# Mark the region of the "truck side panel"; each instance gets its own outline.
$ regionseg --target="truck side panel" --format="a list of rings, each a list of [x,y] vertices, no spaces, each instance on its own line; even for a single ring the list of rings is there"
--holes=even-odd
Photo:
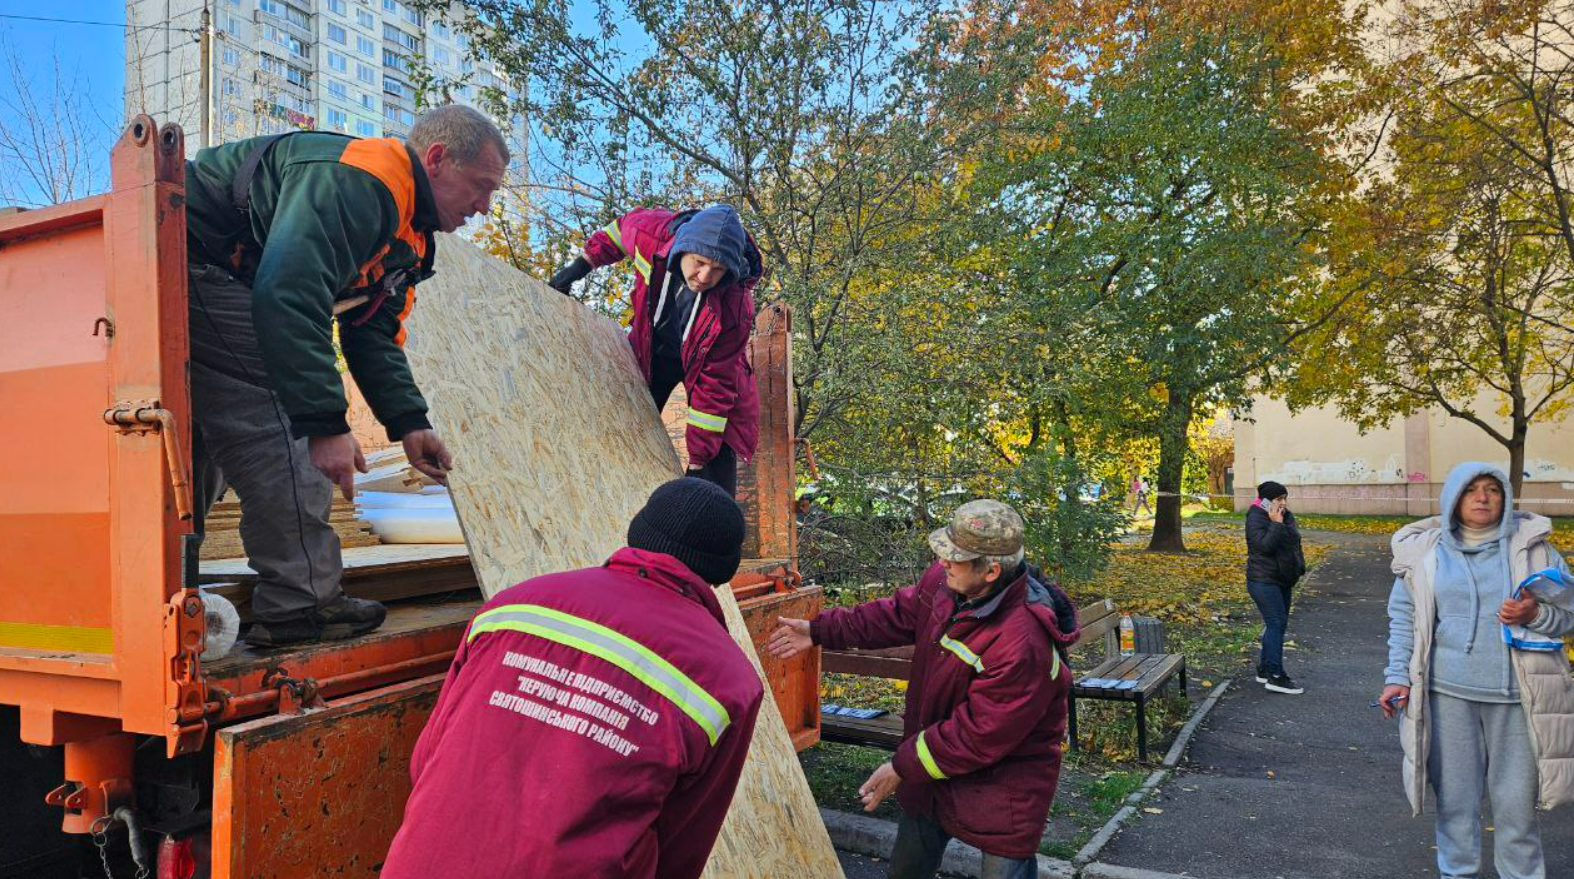
[[[294,879],[307,875],[375,878],[398,828],[410,790],[409,761],[417,739],[435,705],[444,675],[433,675],[339,700],[332,707],[300,714],[271,716],[219,730],[215,752],[213,827],[213,879]]]

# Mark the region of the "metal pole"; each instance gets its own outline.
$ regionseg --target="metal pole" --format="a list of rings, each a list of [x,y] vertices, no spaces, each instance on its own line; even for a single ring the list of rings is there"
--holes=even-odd
[[[200,50],[200,85],[199,89],[201,98],[200,124],[202,132],[200,141],[203,147],[213,146],[211,124],[212,91],[211,74],[212,65],[211,26],[211,14],[208,3],[204,1],[201,19]]]

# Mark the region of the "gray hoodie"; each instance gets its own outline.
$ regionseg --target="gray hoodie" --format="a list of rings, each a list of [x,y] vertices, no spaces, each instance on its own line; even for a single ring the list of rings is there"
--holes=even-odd
[[[1473,701],[1509,703],[1520,701],[1519,689],[1497,609],[1510,596],[1515,585],[1510,566],[1509,540],[1523,516],[1514,513],[1512,487],[1503,470],[1485,463],[1470,462],[1456,466],[1446,478],[1440,497],[1441,520],[1449,524],[1437,541],[1434,586],[1437,616],[1432,653],[1430,687],[1436,691]],[[1461,542],[1456,507],[1467,486],[1480,475],[1491,475],[1502,485],[1505,508],[1495,535],[1474,548]],[[1388,605],[1390,618],[1389,659],[1384,682],[1408,686],[1415,614],[1411,594],[1400,577],[1393,586]],[[1560,635],[1574,629],[1574,615],[1563,609],[1544,604],[1528,629],[1548,635]],[[1554,553],[1557,565],[1563,566],[1563,559]]]

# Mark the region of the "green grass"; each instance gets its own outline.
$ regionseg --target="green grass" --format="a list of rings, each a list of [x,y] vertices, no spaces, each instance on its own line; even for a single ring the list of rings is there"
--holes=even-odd
[[[800,762],[809,782],[815,800],[822,807],[849,813],[862,814],[864,809],[857,790],[881,764],[890,760],[892,755],[883,749],[823,742],[798,754]],[[902,814],[893,795],[881,803],[871,815],[896,822]]]
[[[1087,842],[1121,807],[1126,798],[1141,787],[1146,775],[1144,771],[1108,768],[1108,764],[1079,752],[1068,752],[1059,790],[1050,814],[1049,827],[1038,851],[1048,856],[1070,860]]]

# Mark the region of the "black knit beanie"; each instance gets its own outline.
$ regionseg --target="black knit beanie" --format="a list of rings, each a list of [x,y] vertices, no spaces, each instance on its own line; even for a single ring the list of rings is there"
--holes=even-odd
[[[1265,481],[1258,486],[1257,490],[1259,498],[1266,500],[1275,500],[1279,498],[1286,497],[1288,493],[1286,487],[1275,481]]]
[[[721,584],[730,581],[740,566],[745,527],[743,513],[735,501],[718,485],[700,478],[686,477],[667,482],[657,488],[629,525],[627,536],[628,546],[671,555],[708,583]]]

